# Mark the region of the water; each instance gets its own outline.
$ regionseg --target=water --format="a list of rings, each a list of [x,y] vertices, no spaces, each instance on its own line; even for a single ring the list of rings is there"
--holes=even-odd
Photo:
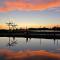
[[[22,38],[18,37],[14,38],[10,37],[0,37],[0,49],[9,49],[14,51],[27,50],[43,50],[54,51],[59,50],[60,46],[60,39],[54,39],[56,40],[52,39],[46,39],[32,38]]]

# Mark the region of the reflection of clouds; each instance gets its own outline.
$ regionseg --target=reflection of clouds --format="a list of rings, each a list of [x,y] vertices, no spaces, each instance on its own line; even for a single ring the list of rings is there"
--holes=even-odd
[[[60,48],[50,51],[51,52],[59,53],[60,55]]]
[[[55,50],[60,50],[60,48],[58,49]]]
[[[60,53],[60,48],[55,50],[57,51],[55,52]]]
[[[0,49],[0,56],[4,57],[5,59],[6,60],[38,60],[36,59],[41,60],[51,60],[49,59],[54,60],[60,60],[60,54],[52,53],[44,50],[36,51],[29,51],[31,50],[23,51],[19,51],[15,52],[7,49]]]

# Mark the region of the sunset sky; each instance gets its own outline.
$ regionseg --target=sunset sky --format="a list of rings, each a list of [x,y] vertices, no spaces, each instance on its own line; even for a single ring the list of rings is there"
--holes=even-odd
[[[6,26],[4,24],[10,20],[15,22],[15,23],[19,25],[19,27],[27,27],[25,26],[30,27],[39,27],[40,25],[43,26],[49,25],[47,26],[52,25],[50,26],[55,25],[59,25],[60,23],[60,0],[0,0],[0,28],[6,28]]]

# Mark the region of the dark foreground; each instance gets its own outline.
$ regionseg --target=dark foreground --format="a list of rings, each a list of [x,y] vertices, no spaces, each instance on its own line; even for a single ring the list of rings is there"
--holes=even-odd
[[[0,30],[0,37],[21,37],[34,38],[47,38],[60,39],[60,31],[52,31],[46,30],[48,31],[45,30],[41,31],[33,30],[16,30],[10,31],[12,30],[8,31],[10,30]]]

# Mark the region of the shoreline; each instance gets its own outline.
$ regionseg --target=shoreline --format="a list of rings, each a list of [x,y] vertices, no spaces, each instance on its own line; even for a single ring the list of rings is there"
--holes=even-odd
[[[60,32],[21,32],[17,33],[19,32],[13,32],[15,33],[11,32],[9,33],[0,33],[0,37],[19,37],[32,38],[40,38],[53,39],[60,39]]]

